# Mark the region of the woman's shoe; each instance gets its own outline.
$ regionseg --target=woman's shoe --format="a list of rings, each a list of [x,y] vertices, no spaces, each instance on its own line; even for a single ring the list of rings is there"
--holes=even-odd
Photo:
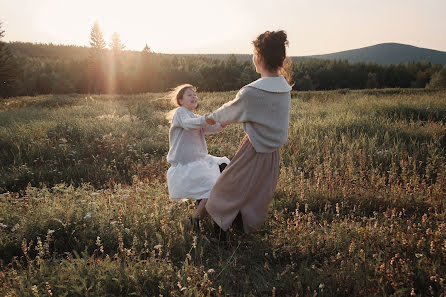
[[[192,227],[194,231],[199,232],[200,230],[200,222],[198,218],[194,217],[190,216],[192,217],[189,217],[190,222]]]
[[[222,242],[226,242],[227,240],[227,232],[220,228],[220,226],[214,222],[214,235],[218,240]]]
[[[244,233],[243,220],[240,212],[239,212],[234,220],[232,224],[233,228],[233,230],[237,232],[238,233]]]

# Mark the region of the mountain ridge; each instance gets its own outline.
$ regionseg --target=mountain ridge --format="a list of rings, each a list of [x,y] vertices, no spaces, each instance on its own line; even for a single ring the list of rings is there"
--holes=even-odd
[[[293,57],[293,60],[309,59],[313,58],[318,59],[348,60],[350,63],[365,62],[377,63],[381,65],[396,64],[410,62],[420,62],[427,61],[433,64],[446,64],[446,52],[399,43],[391,42],[387,42],[365,47],[326,54],[305,56],[297,56]]]
[[[396,64],[410,62],[421,62],[426,61],[435,64],[446,64],[446,52],[404,44],[392,42],[388,42],[360,48],[325,54],[301,56],[292,56],[293,61],[301,61],[311,59],[346,60],[351,63],[376,63],[382,65]],[[43,44],[38,44],[23,42],[8,42],[13,52],[22,56],[31,56],[51,58],[55,59],[60,58],[75,58],[82,59],[88,56],[89,47],[83,46],[65,45]],[[202,56],[215,59],[223,60],[229,58],[233,54],[162,54],[168,56]],[[234,54],[239,61],[251,61],[251,54]],[[129,50],[125,52],[136,55],[139,51]]]

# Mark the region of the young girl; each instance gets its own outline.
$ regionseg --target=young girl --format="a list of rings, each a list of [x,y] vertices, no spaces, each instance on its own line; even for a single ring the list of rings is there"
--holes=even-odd
[[[204,134],[210,134],[219,132],[225,127],[218,123],[214,125],[210,125],[206,123],[205,116],[200,116],[193,113],[197,106],[198,100],[195,87],[189,84],[184,84],[175,88],[171,95],[173,101],[178,107],[174,112],[169,133],[169,152],[167,156],[167,160],[171,165],[167,173],[167,180],[170,199],[181,201],[185,199],[201,200],[197,210],[192,219],[195,228],[198,228],[198,220],[203,218],[206,213],[205,206],[207,199],[210,195],[211,190],[220,174],[220,165],[229,163],[229,159],[225,157],[217,157],[209,155],[207,149]]]

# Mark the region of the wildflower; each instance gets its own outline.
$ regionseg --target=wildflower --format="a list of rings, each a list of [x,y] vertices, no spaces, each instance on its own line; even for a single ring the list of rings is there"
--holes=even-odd
[[[33,285],[31,288],[31,292],[32,291],[34,296],[38,296],[39,294],[38,288],[37,285]]]
[[[154,249],[161,249],[162,245],[160,244],[156,245],[155,244]]]
[[[13,232],[20,228],[20,226],[17,222],[17,224],[15,224],[11,230],[11,232]]]
[[[55,231],[56,230],[48,229],[47,234],[50,235],[54,233]]]
[[[118,222],[115,221],[111,221],[110,224],[111,225],[113,226],[114,225]]]
[[[7,225],[6,225],[2,223],[0,223],[0,227],[3,228],[7,228]]]
[[[91,193],[90,192],[90,196],[94,196],[93,197],[98,195],[101,193],[95,192]]]
[[[84,217],[84,219],[90,219],[91,218],[91,214],[89,211]]]
[[[124,230],[127,234],[128,232],[129,234],[130,230],[129,228],[125,228]]]

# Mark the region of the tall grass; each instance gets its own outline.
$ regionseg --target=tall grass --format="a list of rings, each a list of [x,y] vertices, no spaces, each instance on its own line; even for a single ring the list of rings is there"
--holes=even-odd
[[[227,245],[213,240],[211,220],[205,220],[200,233],[194,232],[187,219],[195,206],[189,203],[179,204],[169,201],[165,181],[168,125],[163,114],[171,108],[160,94],[121,97],[107,96],[88,97],[76,95],[58,97],[14,98],[0,103],[0,156],[1,192],[7,192],[0,196],[0,294],[7,296],[120,296],[127,295],[202,296],[241,295],[250,296],[437,296],[445,296],[446,254],[445,194],[446,92],[418,90],[340,90],[325,92],[293,92],[289,140],[281,150],[281,174],[269,216],[260,232],[246,236],[232,229]],[[231,125],[219,134],[207,137],[210,154],[232,157],[244,133],[239,125]],[[199,114],[209,112],[234,97],[234,92],[200,94]]]

